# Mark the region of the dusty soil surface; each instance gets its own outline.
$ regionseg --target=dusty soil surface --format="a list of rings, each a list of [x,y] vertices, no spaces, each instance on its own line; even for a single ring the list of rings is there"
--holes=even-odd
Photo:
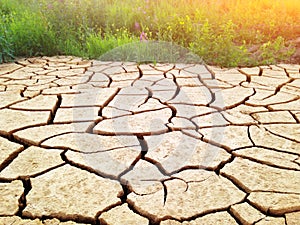
[[[17,62],[0,65],[0,224],[61,225],[83,224],[138,225],[217,224],[298,225],[300,220],[300,67],[296,64],[285,64],[248,68],[223,69],[211,66],[187,64],[148,64],[138,65],[134,63],[88,61],[78,58],[61,56],[23,59]]]

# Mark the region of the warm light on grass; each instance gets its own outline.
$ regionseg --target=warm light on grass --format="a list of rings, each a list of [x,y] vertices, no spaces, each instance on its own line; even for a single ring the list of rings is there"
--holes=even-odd
[[[92,58],[96,58],[108,51],[118,46],[139,40],[142,34],[149,40],[173,42],[189,49],[204,59],[208,63],[229,66],[267,64],[287,60],[294,50],[287,42],[300,36],[300,0],[176,0],[170,1],[164,0],[31,0],[24,1],[20,0],[0,0],[0,50],[7,53],[8,58],[12,53],[17,56],[65,54],[70,54]]]

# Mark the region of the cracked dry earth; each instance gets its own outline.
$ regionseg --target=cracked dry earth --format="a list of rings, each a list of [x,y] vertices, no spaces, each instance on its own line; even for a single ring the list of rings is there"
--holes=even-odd
[[[138,65],[134,63],[87,61],[73,57],[41,57],[43,58],[21,59],[17,63],[0,64],[0,224],[60,225],[85,224],[134,225],[221,224],[300,225],[300,66],[283,64],[250,68],[226,69],[203,65],[177,64]]]

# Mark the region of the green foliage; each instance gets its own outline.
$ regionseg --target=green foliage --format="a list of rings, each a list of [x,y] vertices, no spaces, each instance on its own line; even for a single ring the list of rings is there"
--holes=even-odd
[[[51,30],[43,20],[40,14],[28,11],[23,11],[22,13],[14,16],[8,28],[14,47],[14,51],[16,55],[24,56],[45,55],[53,53],[56,49],[56,39],[54,34]]]
[[[49,54],[53,54],[54,51],[56,51],[56,40],[55,36],[47,22],[43,17],[40,12],[35,12],[31,10],[24,5],[17,1],[3,1],[0,5],[0,9],[2,21],[1,31],[3,40],[7,40],[5,42],[8,50],[9,45],[10,56],[13,51],[16,56],[29,56]]]
[[[102,32],[96,33],[90,33],[87,38],[86,41],[86,49],[87,57],[92,58],[98,58],[105,53],[117,47],[133,42],[136,39],[125,29],[117,29],[115,35],[111,32],[106,32],[103,37]]]
[[[13,52],[13,48],[11,39],[9,37],[7,30],[7,24],[9,23],[10,19],[9,11],[6,4],[5,6],[3,2],[0,6],[0,7],[3,11],[2,10],[3,14],[1,15],[0,16],[0,63],[6,62],[14,58]]]
[[[0,63],[3,63],[8,61],[14,58],[12,47],[10,43],[8,41],[4,36],[0,35]]]
[[[286,46],[286,40],[299,36],[300,32],[299,24],[300,16],[300,8],[296,0],[255,0],[251,1],[245,0],[179,0],[175,1],[159,0],[59,0],[0,0],[0,38],[1,62],[8,60],[14,56],[54,55],[59,54],[73,55],[91,58],[97,58],[107,52],[119,46],[138,41],[142,30],[146,33],[149,40],[174,43],[187,48],[204,59],[206,63],[224,66],[232,66],[265,64],[274,63],[288,59],[293,52],[293,46]],[[251,54],[247,50],[254,45],[260,46],[258,52]]]
[[[225,66],[229,67],[241,65],[248,65],[250,62],[249,55],[245,44],[239,45],[240,46],[235,45],[234,41],[236,37],[235,28],[234,24],[230,21],[226,24],[222,25],[223,32],[219,33],[220,34],[216,33],[211,25],[208,21],[205,21],[203,25],[199,27],[197,33],[196,37],[194,41],[190,43],[190,49],[204,59],[208,61],[213,62],[216,64]]]
[[[285,43],[284,38],[282,37],[277,37],[273,42],[269,41],[261,45],[260,49],[259,61],[260,61],[264,64],[273,64],[277,62],[277,61],[281,61],[287,58],[294,53],[294,48],[290,45],[286,46]]]
[[[13,51],[13,49],[11,41],[8,37],[7,32],[5,25],[5,16],[2,16],[0,26],[0,63],[6,62],[14,58]]]

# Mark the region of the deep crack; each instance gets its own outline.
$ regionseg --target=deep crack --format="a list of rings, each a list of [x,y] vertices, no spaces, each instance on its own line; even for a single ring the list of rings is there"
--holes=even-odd
[[[53,124],[54,122],[55,117],[57,112],[60,107],[62,102],[62,97],[60,93],[58,96],[57,94],[57,102],[53,110],[50,115],[50,120],[49,118],[48,124]]]
[[[19,209],[17,213],[16,214],[17,216],[22,217],[22,213],[25,208],[26,208],[27,204],[27,202],[26,197],[28,193],[29,193],[32,188],[31,182],[29,178],[24,178],[26,179],[22,179],[23,186],[24,190],[24,193],[22,195],[19,200]]]

